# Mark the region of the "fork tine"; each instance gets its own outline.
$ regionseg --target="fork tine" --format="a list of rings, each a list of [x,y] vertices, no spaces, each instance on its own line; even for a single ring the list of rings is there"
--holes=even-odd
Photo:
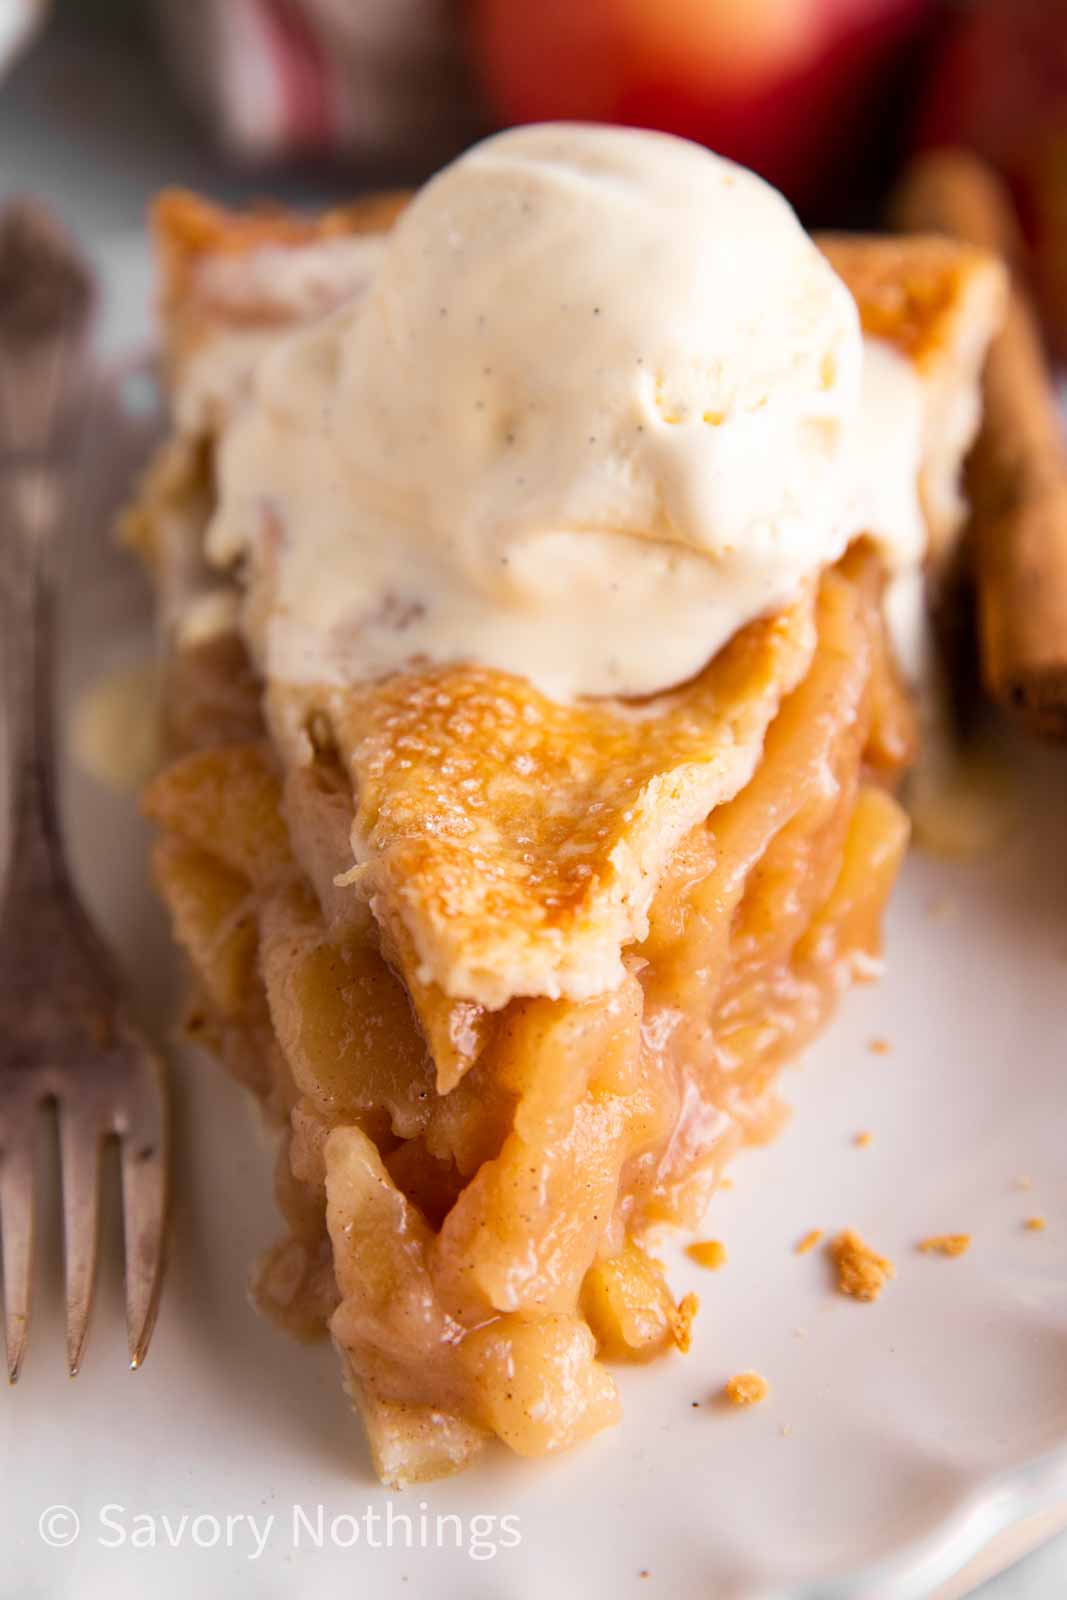
[[[137,1368],[144,1359],[154,1326],[161,1283],[165,1212],[164,1158],[161,1143],[146,1153],[149,1147],[136,1148],[127,1139],[122,1146],[122,1180],[125,1227],[127,1330],[131,1370]]]
[[[122,1186],[124,1218],[127,1332],[131,1370],[141,1366],[154,1328],[162,1279],[166,1215],[166,1113],[156,1083],[142,1097],[141,1111],[134,1126],[124,1133],[121,1143]]]
[[[98,1127],[79,1107],[61,1106],[60,1115],[61,1174],[64,1224],[68,1372],[73,1377],[78,1372],[89,1321],[95,1284],[99,1237],[101,1138]]]
[[[3,1259],[5,1331],[8,1377],[11,1384],[17,1383],[25,1351],[29,1326],[34,1243],[37,1131],[34,1118],[28,1115],[20,1118],[17,1129],[5,1125],[5,1140],[0,1152],[0,1247]]]

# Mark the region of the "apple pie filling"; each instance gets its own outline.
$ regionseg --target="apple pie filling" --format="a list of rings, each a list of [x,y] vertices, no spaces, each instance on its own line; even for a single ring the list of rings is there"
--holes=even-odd
[[[341,887],[355,807],[350,782],[324,717],[312,760],[285,773],[264,739],[216,743],[187,753],[152,783],[146,805],[160,826],[156,873],[197,981],[189,1025],[265,1102],[284,1127],[276,1188],[289,1233],[257,1270],[258,1302],[288,1328],[307,1336],[328,1327],[364,1408],[383,1477],[396,1481],[451,1469],[495,1434],[519,1453],[536,1456],[577,1442],[617,1418],[617,1392],[605,1360],[646,1359],[686,1340],[690,1306],[677,1306],[646,1241],[657,1224],[696,1225],[725,1163],[742,1144],[767,1138],[780,1120],[774,1077],[820,1025],[844,983],[877,969],[879,918],[908,834],[890,787],[911,754],[911,720],[886,652],[878,559],[860,544],[779,625],[807,657],[805,669],[769,722],[760,760],[739,792],[685,832],[667,860],[641,937],[622,949],[622,981],[583,1000],[514,997],[498,1010],[427,987],[419,1002],[397,974],[403,965],[365,900]],[[735,660],[717,667],[743,677],[752,665]],[[754,642],[741,638],[729,649],[740,659]]]

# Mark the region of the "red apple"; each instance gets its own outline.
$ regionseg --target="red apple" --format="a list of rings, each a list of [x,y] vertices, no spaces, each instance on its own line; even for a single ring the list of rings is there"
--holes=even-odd
[[[566,119],[610,121],[665,129],[694,139],[757,170],[803,205],[823,195],[876,134],[883,106],[880,90],[929,10],[929,0],[470,0],[475,49],[494,109],[508,122]]]
[[[1053,347],[1067,358],[1067,0],[984,0],[965,13],[946,41],[942,55],[935,68],[919,129],[920,144],[964,144],[976,150],[1002,172],[1012,187],[1031,254],[1034,284]]]

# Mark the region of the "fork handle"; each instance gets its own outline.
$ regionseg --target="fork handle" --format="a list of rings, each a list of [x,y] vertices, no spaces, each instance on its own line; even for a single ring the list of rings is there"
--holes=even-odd
[[[5,586],[3,632],[7,647],[4,677],[11,774],[9,883],[13,888],[36,882],[43,887],[67,884],[68,874],[58,821],[54,724],[55,534],[61,496],[61,470],[57,459],[46,457],[25,463],[13,462],[4,471],[6,511],[11,524],[4,546],[10,555]]]

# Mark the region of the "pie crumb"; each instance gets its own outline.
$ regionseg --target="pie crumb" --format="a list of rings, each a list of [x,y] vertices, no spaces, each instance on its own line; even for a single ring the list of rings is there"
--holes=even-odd
[[[815,1228],[808,1231],[795,1245],[795,1254],[806,1254],[817,1246],[823,1237],[823,1229]]]
[[[696,1264],[711,1270],[716,1270],[725,1265],[728,1259],[726,1247],[719,1239],[692,1242],[687,1248],[687,1254]]]
[[[868,1047],[871,1053],[882,1056],[887,1055],[890,1050],[890,1044],[887,1038],[881,1037],[875,1037],[870,1040]]]
[[[731,1191],[734,1187],[733,1180],[728,1177],[722,1177],[719,1181],[717,1187],[721,1191]]]
[[[694,1294],[690,1293],[685,1295],[679,1303],[673,1318],[671,1333],[676,1347],[683,1353],[687,1353],[690,1348],[692,1339],[692,1325],[699,1308],[699,1298]]]
[[[1020,1175],[1015,1180],[1015,1187],[1020,1190],[1025,1191],[1030,1191],[1033,1187],[1033,1179],[1027,1175]]]
[[[1027,1231],[1038,1232],[1046,1231],[1047,1221],[1044,1216],[1033,1216],[1025,1220],[1024,1226]]]
[[[866,1130],[861,1130],[854,1135],[853,1141],[854,1145],[860,1148],[865,1148],[871,1144],[873,1137],[872,1131]]]
[[[724,1393],[730,1404],[736,1407],[750,1407],[760,1403],[766,1399],[769,1393],[769,1384],[762,1375],[754,1371],[745,1371],[730,1378],[726,1383]]]
[[[962,1232],[942,1235],[930,1236],[920,1241],[917,1248],[922,1252],[950,1257],[959,1257],[967,1251],[971,1243],[971,1236]]]
[[[790,1437],[793,1431],[791,1424],[781,1424],[778,1431],[781,1437]]]
[[[840,1293],[864,1302],[876,1301],[888,1279],[895,1276],[895,1266],[889,1259],[881,1256],[853,1229],[845,1229],[831,1242],[829,1249],[838,1271],[838,1289]]]

